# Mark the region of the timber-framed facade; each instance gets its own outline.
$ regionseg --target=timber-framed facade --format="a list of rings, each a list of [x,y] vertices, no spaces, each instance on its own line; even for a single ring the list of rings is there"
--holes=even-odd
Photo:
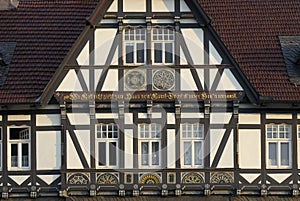
[[[0,124],[1,128],[0,145],[1,188],[2,198],[17,196],[29,197],[86,195],[93,196],[105,195],[126,196],[158,195],[169,196],[229,194],[240,195],[299,195],[300,117],[299,97],[293,100],[272,96],[272,83],[268,87],[269,92],[263,92],[263,87],[258,87],[252,74],[243,65],[255,63],[255,57],[252,61],[238,57],[224,35],[220,36],[214,27],[213,20],[206,12],[209,3],[193,0],[106,0],[68,3],[39,1],[35,3],[22,1],[14,11],[0,11],[20,15],[35,6],[58,6],[58,13],[65,8],[74,22],[77,15],[69,13],[87,11],[82,20],[87,19],[84,27],[76,27],[78,35],[72,42],[61,40],[57,43],[69,43],[64,56],[57,62],[35,98],[13,100],[14,94],[6,85],[12,86],[14,74],[19,64],[16,60],[22,53],[23,42],[9,38],[2,43],[0,38],[0,67],[10,69],[7,75],[3,73],[3,87],[0,91],[1,107]],[[40,50],[49,55],[61,53],[62,49],[50,50],[59,46],[55,44]],[[50,13],[48,17],[37,18],[37,23],[49,18],[54,19],[52,26],[59,22],[46,7],[45,11]],[[276,69],[269,74],[278,73],[276,78],[282,76]],[[291,83],[282,87],[296,87]]]

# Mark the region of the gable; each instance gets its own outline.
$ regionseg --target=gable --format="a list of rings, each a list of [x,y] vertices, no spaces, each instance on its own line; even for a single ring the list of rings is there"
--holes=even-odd
[[[210,21],[196,1],[174,0],[128,0],[120,1],[116,0],[100,4],[99,9],[105,6],[107,10],[98,10],[90,19],[90,24],[94,23],[92,28],[87,29],[85,35],[70,57],[62,72],[58,76],[59,81],[54,89],[61,94],[76,92],[84,92],[100,94],[105,93],[123,95],[128,92],[145,92],[149,97],[155,93],[163,94],[167,92],[175,93],[193,93],[200,94],[204,92],[208,94],[228,93],[245,94],[243,101],[256,101],[256,93],[210,25]]]

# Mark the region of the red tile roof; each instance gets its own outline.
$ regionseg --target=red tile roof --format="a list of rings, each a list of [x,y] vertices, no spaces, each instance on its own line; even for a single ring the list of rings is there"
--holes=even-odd
[[[18,42],[5,85],[0,88],[0,103],[33,103],[38,99],[49,81],[86,25],[85,21],[92,13],[99,1],[95,0],[55,0],[47,1],[25,0],[20,2],[17,10],[0,12],[0,42]],[[198,0],[206,13],[211,17],[213,26],[247,77],[261,96],[272,96],[274,100],[287,101],[300,101],[300,88],[293,85],[289,80],[280,45],[279,36],[285,36],[300,35],[300,2],[296,0],[253,0],[249,1],[241,0]]]
[[[290,82],[281,49],[279,36],[300,36],[300,1],[296,0],[253,0],[249,1],[241,0],[198,0],[205,11],[212,19],[212,25],[223,41],[250,81],[259,93],[260,96],[271,96],[274,100],[287,101],[300,101],[300,87],[295,86]]]
[[[69,0],[63,1],[59,0],[45,1],[33,1],[21,1],[17,10],[5,11],[0,11],[0,42],[17,42],[17,46],[14,53],[13,58],[5,85],[0,88],[0,103],[32,103],[36,101],[60,64],[86,25],[86,20],[92,13],[96,7],[98,0]]]

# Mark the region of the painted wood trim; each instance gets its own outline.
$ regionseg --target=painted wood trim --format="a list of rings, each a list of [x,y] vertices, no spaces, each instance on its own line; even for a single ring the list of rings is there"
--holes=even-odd
[[[219,84],[222,76],[224,72],[224,68],[222,69],[223,68],[219,69],[218,70],[218,71],[212,84],[210,91],[214,92],[215,91],[216,91]]]
[[[3,114],[2,117],[2,139],[3,137],[2,142],[3,142],[2,145],[2,177],[3,187],[9,186],[8,185],[8,143],[3,143],[6,141],[3,139],[8,139],[7,130],[7,114]]]
[[[96,112],[95,107],[95,102],[91,102],[90,104],[89,102],[90,114],[90,165],[91,169],[96,169],[96,161],[95,156],[96,150],[95,146],[96,146],[95,142],[96,134],[96,121],[95,116]],[[92,172],[91,173],[91,184],[95,184],[96,182],[96,174]]]
[[[83,90],[83,91],[87,91],[85,92],[89,91],[88,88],[88,87],[85,81],[82,73],[81,70],[75,70],[76,74],[76,75]]]
[[[203,87],[202,86],[197,72],[195,68],[193,68],[193,64],[194,64],[192,57],[190,53],[187,45],[184,39],[181,31],[178,32],[181,33],[177,35],[180,37],[178,37],[180,45],[182,49],[187,61],[189,66],[190,66],[190,70],[197,87],[198,91],[203,91]]]
[[[90,25],[94,25],[98,24],[103,17],[105,13],[111,5],[113,2],[113,0],[103,0],[105,1],[100,1],[97,6],[96,8],[92,14],[87,20],[87,21]]]
[[[293,184],[298,184],[299,180],[298,167],[298,154],[300,154],[298,151],[298,136],[297,129],[297,112],[293,112],[292,117],[292,122],[293,120],[292,127],[292,159],[292,163],[293,175],[292,173],[293,179]]]
[[[266,176],[267,173],[266,168],[266,137],[265,133],[266,117],[266,113],[262,113],[261,116],[261,178],[262,184],[266,184],[267,179]]]
[[[67,164],[67,134],[66,136],[67,126],[66,118],[67,116],[66,111],[66,107],[65,105],[61,105],[61,122],[62,126],[61,135],[61,190],[65,190],[67,187],[66,180],[67,180],[66,176]]]
[[[32,186],[36,186],[36,179],[37,161],[37,147],[36,142],[37,144],[36,135],[36,116],[33,112],[33,114],[31,114],[31,123],[32,125],[30,129],[31,129],[30,137],[31,141],[30,148],[31,153],[30,154],[30,159],[29,159],[31,163],[30,168],[31,166],[31,174],[29,178],[29,182],[31,179],[31,184]]]
[[[79,142],[77,137],[76,136],[76,135],[73,128],[72,129],[71,124],[67,116],[66,121],[66,128],[69,133],[69,135],[73,143],[79,157],[82,164],[85,169],[88,169],[89,167],[88,163],[82,150]]]
[[[101,91],[103,86],[108,73],[109,69],[108,67],[110,66],[115,53],[118,46],[120,46],[121,37],[119,32],[121,32],[118,30],[113,41],[112,46],[110,50],[107,58],[105,64],[106,68],[104,68],[99,82],[96,89],[97,92]]]
[[[216,168],[220,160],[226,146],[230,136],[237,122],[236,122],[237,120],[232,116],[229,123],[229,127],[226,130],[220,144],[215,156],[214,160],[213,161],[211,166],[212,168]]]

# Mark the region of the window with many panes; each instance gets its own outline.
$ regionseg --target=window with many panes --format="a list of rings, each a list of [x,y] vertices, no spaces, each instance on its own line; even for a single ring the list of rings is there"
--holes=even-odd
[[[266,135],[267,141],[266,139],[267,147],[267,167],[270,168],[287,168],[291,167],[291,126],[286,124],[279,124],[281,125],[274,124],[270,124],[266,126]]]
[[[99,124],[97,125],[96,126],[96,158],[97,166],[103,168],[107,167],[108,168],[114,168],[118,167],[118,146],[119,130],[117,125],[115,124]]]
[[[10,127],[8,128],[9,134],[9,138],[8,142],[9,144],[8,149],[9,147],[9,154],[8,158],[9,162],[9,167],[12,169],[29,169],[30,167],[30,128],[26,126],[22,126],[18,127]]]
[[[174,62],[174,31],[171,29],[164,28],[166,29],[158,28],[153,28],[152,33],[152,39],[153,59],[153,63],[156,64],[173,64]]]
[[[140,163],[139,163],[141,168],[159,168],[161,165],[161,125],[159,124],[154,123],[150,124],[139,124],[138,126],[139,140],[139,155]]]
[[[125,29],[124,38],[124,42],[125,60],[125,64],[143,64],[145,63],[146,55],[146,33],[145,29],[135,28],[128,28],[130,29]]]
[[[202,124],[196,123],[183,123],[185,124],[181,124],[181,138],[182,146],[181,144],[182,150],[182,160],[181,162],[183,167],[194,167],[198,168],[204,166],[203,159],[204,153],[203,155],[204,149],[204,127]]]

